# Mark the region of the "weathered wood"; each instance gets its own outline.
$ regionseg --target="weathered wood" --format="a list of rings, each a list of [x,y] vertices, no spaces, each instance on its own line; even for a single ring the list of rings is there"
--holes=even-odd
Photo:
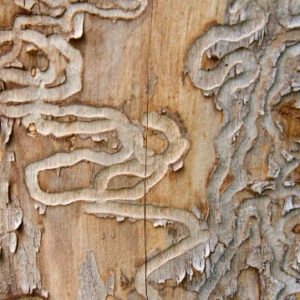
[[[101,0],[0,0],[0,104],[1,127],[0,178],[0,298],[65,299],[298,299],[300,291],[299,200],[299,109],[300,5],[298,0],[212,0]]]

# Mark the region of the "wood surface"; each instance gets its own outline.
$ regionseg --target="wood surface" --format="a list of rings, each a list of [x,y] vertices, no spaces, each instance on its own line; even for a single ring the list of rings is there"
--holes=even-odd
[[[300,299],[300,213],[300,153],[300,75],[300,0],[97,0],[0,0],[0,106],[1,128],[0,175],[0,299],[125,299],[129,300],[150,299],[280,299],[289,300]]]

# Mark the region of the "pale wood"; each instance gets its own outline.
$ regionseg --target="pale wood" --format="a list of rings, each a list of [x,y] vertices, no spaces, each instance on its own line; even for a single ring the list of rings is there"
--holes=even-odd
[[[299,49],[300,6],[297,0],[238,0],[234,1],[202,0],[116,0],[112,1],[34,0],[0,0],[0,37],[10,34],[15,44],[1,43],[0,59],[18,47],[17,40],[27,44],[27,48],[20,48],[20,55],[8,61],[10,65],[0,65],[0,105],[2,146],[0,153],[0,299],[20,298],[81,299],[186,299],[298,299],[300,272],[299,226],[300,222],[299,163]],[[53,73],[47,71],[49,65],[54,66]]]

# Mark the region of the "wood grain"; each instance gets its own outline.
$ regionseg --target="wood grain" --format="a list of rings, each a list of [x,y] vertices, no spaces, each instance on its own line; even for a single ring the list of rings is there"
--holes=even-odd
[[[296,0],[236,0],[232,1],[202,0],[119,0],[103,1],[85,0],[0,0],[0,51],[0,114],[1,118],[0,187],[0,299],[196,299],[298,299],[300,291],[299,201],[299,108],[300,6]]]

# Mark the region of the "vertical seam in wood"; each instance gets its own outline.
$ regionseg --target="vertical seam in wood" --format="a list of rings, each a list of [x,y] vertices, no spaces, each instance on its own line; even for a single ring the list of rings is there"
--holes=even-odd
[[[148,125],[149,103],[149,92],[150,72],[150,68],[151,46],[152,35],[153,15],[153,1],[155,0],[151,0],[151,18],[150,22],[149,39],[149,44],[148,42],[149,48],[147,65],[148,79],[147,95],[146,112],[146,122],[145,143],[145,170],[144,191],[144,250],[145,270],[145,290],[146,298],[148,299],[147,272],[147,207],[147,162],[148,130]]]

